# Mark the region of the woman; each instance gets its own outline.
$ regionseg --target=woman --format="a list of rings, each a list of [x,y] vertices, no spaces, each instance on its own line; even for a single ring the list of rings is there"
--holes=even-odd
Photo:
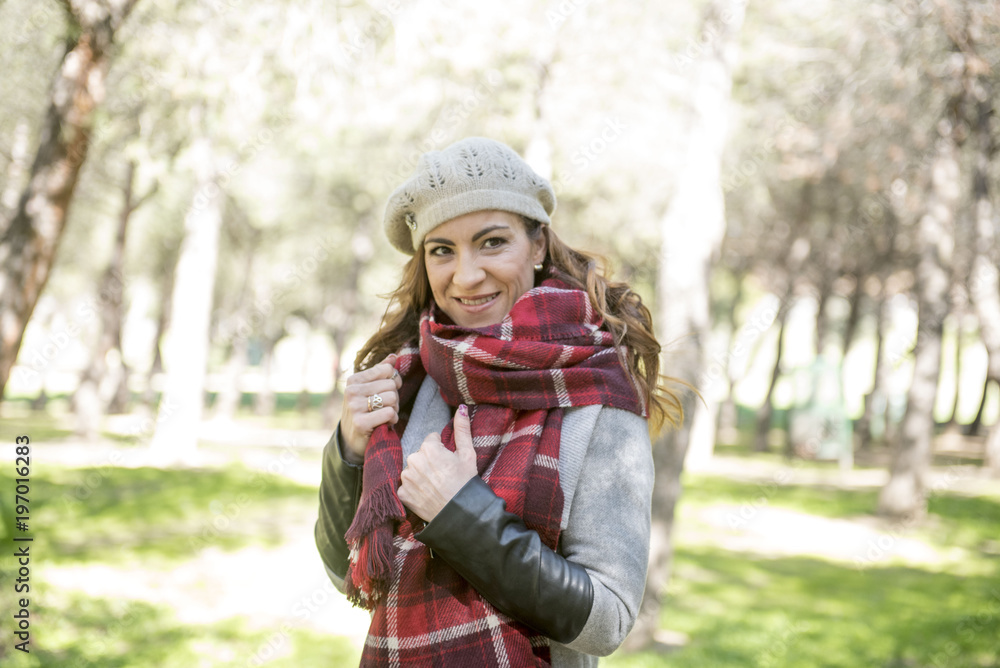
[[[374,613],[361,665],[444,666],[588,666],[617,648],[632,627],[643,593],[648,551],[653,470],[647,417],[676,424],[681,414],[678,398],[658,385],[659,345],[653,336],[649,311],[627,286],[609,282],[598,271],[594,259],[563,244],[549,228],[556,203],[552,187],[505,144],[476,136],[422,156],[415,174],[391,195],[383,224],[391,243],[411,256],[379,330],[357,355],[358,372],[348,378],[340,424],[325,450],[316,541],[332,581],[355,603]]]

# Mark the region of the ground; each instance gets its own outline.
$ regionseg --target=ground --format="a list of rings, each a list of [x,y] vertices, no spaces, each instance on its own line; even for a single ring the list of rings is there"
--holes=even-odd
[[[11,666],[318,666],[355,665],[367,625],[367,614],[351,607],[327,580],[312,541],[320,456],[327,432],[268,429],[252,423],[205,423],[198,463],[163,469],[151,466],[148,449],[115,438],[83,443],[58,430],[32,445],[33,534],[33,654],[13,653],[8,640],[0,655]],[[833,466],[761,457],[726,449],[706,469],[686,476],[677,529],[676,561],[663,615],[662,651],[613,656],[604,663],[611,666],[999,666],[1000,656],[1000,482],[963,460],[933,468],[929,515],[919,522],[888,522],[870,514],[886,470],[873,467],[842,471]],[[13,443],[7,431],[37,424],[6,424],[3,443]]]

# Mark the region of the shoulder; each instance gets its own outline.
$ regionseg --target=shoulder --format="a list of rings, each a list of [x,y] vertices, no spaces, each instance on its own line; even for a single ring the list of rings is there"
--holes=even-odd
[[[627,410],[606,406],[586,406],[567,409],[563,424],[563,447],[582,448],[588,451],[607,448],[619,449],[624,448],[635,448],[649,453],[651,446],[648,419]]]
[[[587,466],[606,466],[611,469],[626,468],[638,474],[645,470],[652,479],[652,449],[648,422],[646,418],[626,410],[606,406],[602,406],[596,420],[589,444],[586,459]]]

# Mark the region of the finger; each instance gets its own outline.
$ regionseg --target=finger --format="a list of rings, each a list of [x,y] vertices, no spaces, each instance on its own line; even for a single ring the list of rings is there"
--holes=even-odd
[[[391,354],[382,362],[367,369],[351,375],[346,381],[346,385],[366,383],[382,379],[388,379],[392,378],[394,367],[397,357],[395,354]]]
[[[474,460],[476,456],[471,433],[471,423],[468,413],[468,409],[465,404],[461,404],[458,408],[454,420],[454,434],[456,445],[456,453],[470,455]]]
[[[369,435],[379,426],[383,424],[396,424],[398,421],[398,413],[394,407],[385,407],[369,413],[365,413],[356,417],[354,421],[356,427],[364,433]]]
[[[391,405],[398,406],[398,391],[393,381],[386,379],[352,386],[346,389],[346,393],[350,398],[351,407],[357,412],[367,412],[369,406],[368,402],[369,398],[377,394],[381,397],[383,406]]]
[[[393,405],[394,406],[398,405],[398,394],[397,389],[391,380],[384,380],[374,383],[370,383],[363,386],[357,396],[363,399],[364,405],[367,409],[369,397],[373,397],[377,394],[381,398],[383,406]]]

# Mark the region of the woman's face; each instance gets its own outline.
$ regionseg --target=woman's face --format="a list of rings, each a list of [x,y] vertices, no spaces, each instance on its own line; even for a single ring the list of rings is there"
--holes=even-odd
[[[424,259],[429,283],[436,303],[457,325],[469,328],[479,328],[499,323],[507,315],[518,298],[534,286],[534,265],[542,262],[546,252],[544,234],[533,242],[527,235],[525,227],[519,216],[506,212],[489,210],[470,213],[446,221],[429,232],[423,242]]]

